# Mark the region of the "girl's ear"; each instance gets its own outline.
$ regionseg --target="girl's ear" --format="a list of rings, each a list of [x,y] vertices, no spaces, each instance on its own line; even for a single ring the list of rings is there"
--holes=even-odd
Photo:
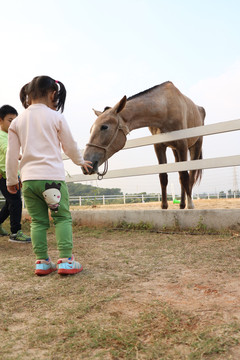
[[[52,102],[56,102],[56,91],[52,91],[51,93],[50,91],[50,97]]]
[[[50,107],[55,110],[56,110],[57,106],[57,92],[55,91],[51,91],[53,92],[49,92],[49,98],[51,107],[50,105]]]

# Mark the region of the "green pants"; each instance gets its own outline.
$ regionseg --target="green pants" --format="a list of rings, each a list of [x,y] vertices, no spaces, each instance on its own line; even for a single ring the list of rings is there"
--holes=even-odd
[[[30,180],[23,182],[22,192],[27,209],[32,221],[31,224],[31,235],[33,250],[36,256],[36,259],[48,259],[47,230],[50,226],[49,219],[49,209],[42,193],[46,190],[46,183],[47,185],[54,183],[52,180]],[[56,212],[51,209],[51,214],[55,227],[56,240],[60,258],[67,257],[71,257],[73,244],[72,237],[72,218],[69,209],[69,198],[67,184],[63,181],[57,181],[58,185],[60,188],[60,200],[58,209]]]

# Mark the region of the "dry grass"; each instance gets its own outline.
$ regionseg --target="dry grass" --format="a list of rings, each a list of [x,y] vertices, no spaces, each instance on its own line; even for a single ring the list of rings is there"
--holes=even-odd
[[[0,358],[5,360],[12,359],[49,359],[53,360],[70,359],[155,359],[159,360],[198,359],[240,359],[240,312],[239,308],[240,292],[239,285],[240,243],[238,234],[219,234],[207,235],[203,233],[192,236],[185,233],[175,234],[161,234],[145,230],[89,229],[74,227],[75,248],[74,253],[84,266],[84,272],[71,277],[60,277],[57,273],[41,278],[34,275],[34,259],[30,245],[8,243],[7,238],[0,238],[1,274],[0,309],[1,313],[0,322],[1,341],[0,348]],[[58,256],[52,227],[49,233],[49,253],[55,261]],[[26,221],[24,230],[29,231],[29,225]]]

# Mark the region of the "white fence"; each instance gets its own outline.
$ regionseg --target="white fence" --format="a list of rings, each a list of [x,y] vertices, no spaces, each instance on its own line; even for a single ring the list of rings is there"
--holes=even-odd
[[[155,194],[133,194],[113,195],[109,195],[75,196],[69,196],[70,204],[71,205],[79,206],[100,204],[104,205],[113,203],[114,204],[138,203],[161,202],[161,196],[160,192]],[[222,193],[213,193],[193,194],[193,199],[217,199],[240,198],[240,192],[234,192],[230,194],[221,192]],[[169,199],[173,201],[173,197],[169,195]],[[176,196],[175,200],[178,200],[179,196]]]
[[[138,167],[132,168],[113,170],[108,171],[104,178],[107,179],[125,177],[154,174],[175,172],[188,170],[207,169],[225,167],[240,166],[240,155],[235,155],[233,156],[221,157],[174,163]],[[124,149],[128,149],[136,147],[144,146],[158,143],[162,143],[176,140],[198,136],[204,136],[240,130],[240,119],[237,119],[198,127],[161,134],[153,135],[127,141]],[[97,174],[89,175],[77,174],[79,175],[70,175],[66,177],[66,182],[79,182],[97,180]],[[68,158],[64,155],[63,155],[63,160]],[[239,149],[235,151],[239,153]]]

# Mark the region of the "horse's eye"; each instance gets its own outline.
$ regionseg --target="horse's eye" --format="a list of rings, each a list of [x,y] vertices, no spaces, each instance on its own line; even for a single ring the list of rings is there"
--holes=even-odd
[[[109,129],[108,128],[108,126],[106,125],[102,125],[100,129],[101,131]]]

